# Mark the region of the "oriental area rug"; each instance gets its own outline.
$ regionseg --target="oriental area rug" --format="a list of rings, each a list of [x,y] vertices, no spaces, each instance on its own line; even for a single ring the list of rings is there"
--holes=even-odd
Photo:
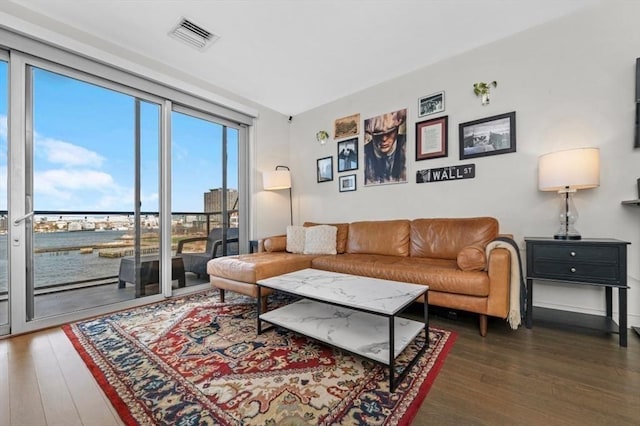
[[[273,328],[256,335],[256,302],[241,296],[220,304],[217,291],[207,291],[67,325],[63,329],[126,425],[297,425],[301,424],[386,425],[409,424],[416,414],[455,339],[453,332],[430,328],[431,345],[392,394],[388,392],[388,369],[358,356],[345,353],[281,328]],[[410,358],[423,343],[418,341],[405,351]],[[274,298],[270,307],[289,302],[283,298]]]

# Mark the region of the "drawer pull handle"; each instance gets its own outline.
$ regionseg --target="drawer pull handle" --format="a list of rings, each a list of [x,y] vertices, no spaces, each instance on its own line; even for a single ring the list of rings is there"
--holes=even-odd
[[[573,273],[577,272],[576,271],[576,268],[574,267],[573,267],[569,270]]]
[[[571,251],[570,254],[570,256],[575,257],[576,255],[577,254],[573,251]]]

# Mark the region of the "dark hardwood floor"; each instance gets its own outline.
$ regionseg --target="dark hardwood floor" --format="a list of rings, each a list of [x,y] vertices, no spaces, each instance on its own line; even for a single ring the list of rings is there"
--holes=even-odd
[[[533,330],[521,327],[516,331],[511,330],[504,320],[492,319],[489,323],[489,333],[485,339],[479,336],[475,317],[464,315],[454,321],[441,317],[432,317],[430,326],[457,331],[458,338],[431,390],[424,401],[414,422],[415,425],[473,425],[477,424],[510,425],[640,425],[640,337],[630,330],[628,348],[618,346],[618,335],[609,335],[595,331],[534,324]]]
[[[456,321],[439,316],[431,316],[431,326],[455,331],[459,336],[412,424],[419,425],[640,425],[640,338],[634,333],[629,334],[628,348],[618,347],[618,335],[536,326],[531,331],[523,327],[516,331],[511,330],[503,320],[494,319],[489,321],[489,332],[486,338],[479,337],[476,317],[461,314]],[[0,425],[93,425],[97,426],[123,424],[60,328],[0,340]]]

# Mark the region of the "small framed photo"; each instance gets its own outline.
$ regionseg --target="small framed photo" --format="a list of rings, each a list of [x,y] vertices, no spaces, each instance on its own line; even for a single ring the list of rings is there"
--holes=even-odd
[[[421,117],[442,112],[445,110],[445,91],[434,93],[420,98],[418,108],[419,113],[418,116]]]
[[[516,116],[515,111],[464,123],[459,124],[459,156],[460,160],[472,158],[516,152]]]
[[[332,181],[333,179],[333,156],[321,158],[317,160],[317,183]]]
[[[360,114],[354,114],[349,116],[341,118],[335,120],[334,125],[334,139],[336,140],[340,139],[359,135],[360,131]]]
[[[416,123],[416,129],[415,133],[416,141],[416,161],[444,157],[448,157],[448,116],[437,118]]]
[[[344,192],[355,191],[356,189],[356,177],[355,173],[350,175],[342,176],[339,177],[339,190],[340,192]]]
[[[358,170],[358,138],[352,138],[337,143],[338,172],[341,172],[353,170]]]

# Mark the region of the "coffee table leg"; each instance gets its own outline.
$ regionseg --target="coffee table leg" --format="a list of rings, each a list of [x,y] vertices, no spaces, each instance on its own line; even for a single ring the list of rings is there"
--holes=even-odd
[[[260,335],[262,331],[261,326],[261,322],[260,318],[261,312],[261,286],[257,285],[257,314],[257,334]]]
[[[395,391],[394,375],[395,377],[394,348],[395,337],[394,334],[395,330],[394,323],[394,317],[392,314],[389,318],[389,383],[390,393]]]
[[[428,349],[430,344],[429,324],[428,309],[428,290],[426,291],[424,295],[424,312],[425,334],[425,341],[426,349]]]

